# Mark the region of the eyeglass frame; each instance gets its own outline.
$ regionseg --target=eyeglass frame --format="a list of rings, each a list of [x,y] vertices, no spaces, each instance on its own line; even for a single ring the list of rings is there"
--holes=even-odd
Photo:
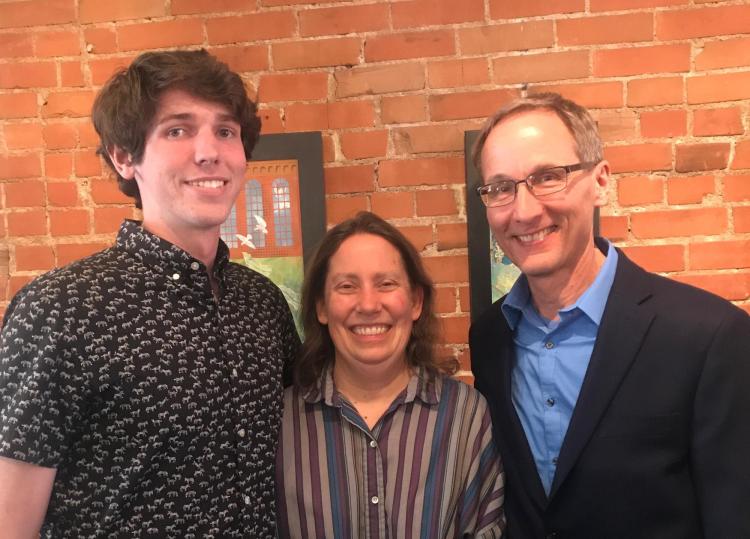
[[[561,192],[568,186],[568,177],[569,173],[592,168],[600,162],[580,162],[575,164],[550,167],[536,171],[530,174],[525,178],[520,180],[516,180],[510,177],[506,179],[492,182],[481,185],[475,188],[477,194],[487,208],[507,206],[513,203],[517,197],[518,189],[520,184],[526,184],[528,190],[535,198],[544,197]],[[534,186],[529,181],[534,177],[554,169],[562,169],[565,173],[564,181],[560,189],[539,195],[534,192]],[[514,185],[513,197],[507,202],[499,204],[494,204],[490,205],[485,199],[484,193],[492,186],[504,182],[512,181]]]

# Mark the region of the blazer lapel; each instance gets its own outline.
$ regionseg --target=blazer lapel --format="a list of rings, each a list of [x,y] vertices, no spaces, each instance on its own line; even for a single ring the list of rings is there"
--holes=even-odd
[[[550,500],[564,481],[593,433],[629,369],[653,320],[653,314],[640,306],[651,294],[650,288],[643,278],[645,272],[627,259],[622,252],[618,252],[619,259],[615,277],[606,306],[590,361],[559,457],[557,469],[550,492]]]

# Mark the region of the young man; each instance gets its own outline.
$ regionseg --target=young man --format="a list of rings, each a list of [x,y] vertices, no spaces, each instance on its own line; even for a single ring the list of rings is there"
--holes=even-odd
[[[143,222],[125,221],[114,247],[40,277],[18,293],[7,310],[0,346],[0,527],[2,538],[31,537],[41,531],[43,537],[275,537],[274,458],[281,415],[282,374],[300,345],[288,307],[278,289],[262,276],[228,261],[228,249],[220,239],[220,228],[242,187],[247,160],[257,140],[260,123],[240,77],[204,51],[146,52],[108,82],[96,99],[92,117],[102,143],[100,151],[117,174],[121,189],[143,209]]]
[[[474,154],[484,180],[478,190],[487,206],[487,219],[502,250],[523,272],[508,295],[494,304],[471,328],[470,344],[476,387],[487,397],[506,470],[506,514],[510,539],[565,538],[653,538],[668,539],[750,537],[750,462],[745,455],[750,439],[750,319],[745,312],[704,291],[645,272],[604,239],[593,237],[594,208],[605,204],[610,172],[595,124],[585,109],[555,94],[544,94],[513,101],[487,121]]]

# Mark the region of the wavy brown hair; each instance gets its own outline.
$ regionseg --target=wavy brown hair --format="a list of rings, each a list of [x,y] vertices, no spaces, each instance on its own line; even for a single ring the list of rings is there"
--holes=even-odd
[[[249,98],[244,84],[239,75],[206,51],[202,50],[150,52],[139,55],[130,65],[113,75],[97,95],[92,110],[92,121],[101,141],[97,153],[102,156],[117,176],[118,187],[125,195],[135,198],[137,208],[141,206],[141,198],[137,182],[123,178],[118,174],[108,154],[108,148],[117,147],[127,152],[136,164],[141,162],[145,149],[146,139],[155,119],[161,95],[168,90],[177,89],[182,90],[198,98],[225,106],[240,125],[245,156],[249,160],[258,138],[261,124],[255,103]]]
[[[324,299],[325,285],[331,259],[345,240],[358,234],[372,234],[383,238],[396,248],[406,271],[412,291],[420,290],[423,298],[421,314],[414,323],[405,352],[407,364],[412,367],[423,367],[435,373],[454,374],[457,369],[456,359],[438,359],[435,353],[437,334],[437,321],[434,311],[434,288],[431,280],[424,268],[420,255],[405,236],[393,226],[375,214],[368,212],[360,212],[354,217],[340,223],[329,230],[320,243],[307,269],[302,292],[302,319],[305,337],[294,372],[294,383],[304,389],[314,386],[327,366],[333,362],[335,355],[335,348],[326,325],[319,323],[317,315],[317,304]]]

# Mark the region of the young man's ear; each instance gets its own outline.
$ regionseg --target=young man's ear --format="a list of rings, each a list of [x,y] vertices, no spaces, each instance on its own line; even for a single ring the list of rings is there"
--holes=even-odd
[[[134,178],[135,174],[135,168],[131,154],[117,146],[111,145],[107,148],[107,152],[116,170],[121,177],[129,180]]]

